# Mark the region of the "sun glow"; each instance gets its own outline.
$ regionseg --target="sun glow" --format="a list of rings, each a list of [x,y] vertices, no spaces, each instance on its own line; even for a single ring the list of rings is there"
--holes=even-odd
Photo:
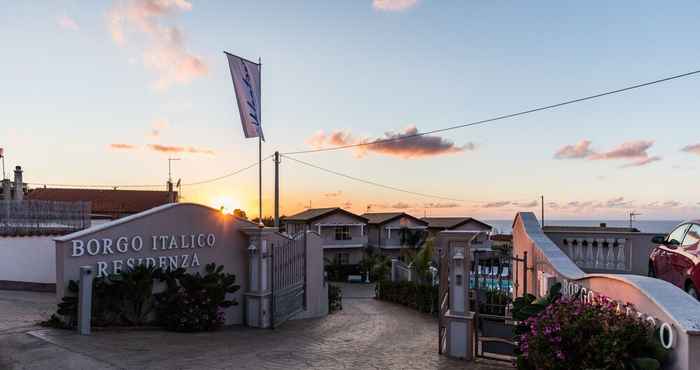
[[[222,196],[215,198],[211,203],[211,207],[221,210],[222,213],[227,214],[233,214],[235,209],[241,209],[241,204],[236,200],[230,197],[226,196]]]

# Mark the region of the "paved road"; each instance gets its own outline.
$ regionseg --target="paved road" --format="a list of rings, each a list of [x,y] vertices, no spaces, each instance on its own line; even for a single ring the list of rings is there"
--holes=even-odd
[[[97,331],[91,336],[81,336],[69,331],[26,327],[26,321],[0,333],[0,369],[226,369],[467,369],[490,370],[504,367],[486,363],[468,364],[437,355],[436,322],[428,315],[420,314],[404,307],[363,297],[371,296],[373,287],[358,285],[344,288],[345,296],[342,311],[322,319],[290,321],[277,330],[260,330],[241,327],[233,327],[211,333],[182,334],[159,331]],[[0,291],[0,309],[10,305],[4,297],[6,292]],[[19,302],[20,306],[26,304],[26,299]],[[3,309],[0,315],[6,316]]]

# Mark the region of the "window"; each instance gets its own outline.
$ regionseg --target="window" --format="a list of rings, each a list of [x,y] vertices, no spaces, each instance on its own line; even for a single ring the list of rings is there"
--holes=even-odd
[[[349,254],[347,253],[337,253],[336,256],[337,260],[339,261],[341,265],[348,265],[349,263]]]
[[[694,225],[690,228],[685,237],[682,244],[683,248],[687,251],[697,251],[700,243],[700,225]]]
[[[335,240],[350,240],[352,239],[350,233],[350,227],[346,225],[344,226],[336,226],[335,231]]]
[[[686,232],[688,229],[690,225],[688,224],[684,224],[686,225],[682,225],[675,229],[672,233],[668,235],[666,242],[666,244],[670,245],[677,246],[681,245],[682,242]]]

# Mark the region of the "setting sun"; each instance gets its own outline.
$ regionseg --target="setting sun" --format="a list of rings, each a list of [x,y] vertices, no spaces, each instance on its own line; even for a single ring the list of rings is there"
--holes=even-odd
[[[234,209],[240,209],[241,207],[240,202],[228,196],[221,196],[214,199],[211,203],[211,207],[221,210],[225,214],[233,214]]]

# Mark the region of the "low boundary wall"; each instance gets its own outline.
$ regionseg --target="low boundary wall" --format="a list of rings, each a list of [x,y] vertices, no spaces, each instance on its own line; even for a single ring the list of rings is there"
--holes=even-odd
[[[48,291],[55,291],[56,269],[53,236],[30,236],[26,237],[0,237],[0,289],[17,290]]]
[[[562,283],[565,294],[575,294],[580,292],[586,299],[601,295],[607,296],[615,301],[633,303],[638,315],[650,321],[667,333],[671,332],[672,341],[666,343],[671,349],[671,362],[669,368],[680,370],[693,368],[694,364],[700,363],[700,303],[672,284],[661,280],[638,275],[588,274],[583,271],[544,234],[534,214],[530,212],[522,212],[517,215],[513,227],[513,240],[514,254],[528,253],[532,258],[528,263],[527,292],[536,296],[544,296],[551,285],[557,282]],[[519,295],[524,293],[521,286],[518,290]]]

